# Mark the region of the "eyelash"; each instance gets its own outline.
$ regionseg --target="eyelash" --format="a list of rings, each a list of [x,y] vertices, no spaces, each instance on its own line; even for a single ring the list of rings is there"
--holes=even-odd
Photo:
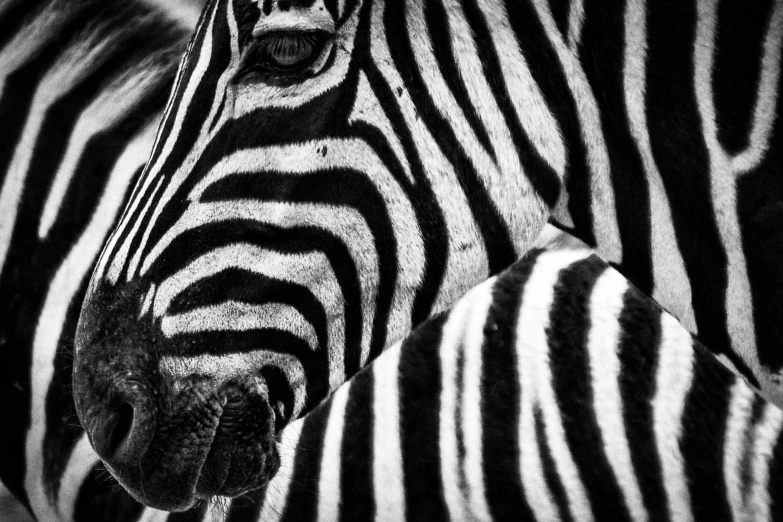
[[[244,60],[245,64],[240,71],[240,76],[254,72],[262,72],[282,74],[301,72],[311,65],[320,55],[327,40],[327,36],[316,32],[307,32],[305,33],[275,33],[267,35],[251,43]]]

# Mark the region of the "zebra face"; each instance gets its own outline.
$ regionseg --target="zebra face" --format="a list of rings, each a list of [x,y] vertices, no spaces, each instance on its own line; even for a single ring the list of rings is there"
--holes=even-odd
[[[141,502],[167,509],[185,509],[201,496],[237,494],[264,486],[279,464],[274,436],[292,419],[304,413],[417,323],[448,306],[467,289],[509,264],[537,233],[546,220],[545,204],[520,176],[503,176],[485,152],[469,159],[448,121],[423,121],[440,95],[411,80],[423,30],[416,27],[425,17],[422,5],[413,1],[407,10],[356,0],[212,0],[206,8],[180,70],[149,161],[95,269],[77,332],[73,382],[78,415],[100,456],[122,484]],[[497,155],[498,163],[514,169],[514,162]],[[429,74],[437,71],[425,63],[419,68]],[[508,207],[494,202],[506,193]]]

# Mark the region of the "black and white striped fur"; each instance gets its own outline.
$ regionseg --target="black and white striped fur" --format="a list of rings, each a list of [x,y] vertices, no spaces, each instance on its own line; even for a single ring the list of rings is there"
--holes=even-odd
[[[588,249],[534,250],[507,270],[470,291],[450,312],[426,322],[402,343],[392,347],[340,389],[323,405],[282,432],[283,466],[255,508],[260,520],[581,520],[703,520],[748,521],[783,520],[783,413],[718,361],[683,326]],[[235,511],[252,512],[250,504],[236,501]]]
[[[149,509],[128,514],[128,520],[212,521],[421,520],[717,520],[754,521],[783,520],[783,413],[709,353],[682,325],[591,251],[559,233],[504,272],[473,289],[449,312],[424,322],[407,340],[390,348],[312,412],[285,428],[278,437],[282,466],[266,490],[235,498],[203,502],[188,512],[168,515]]]
[[[780,76],[783,2],[770,0],[748,4],[739,0],[573,2],[409,0],[400,4],[382,1],[216,0],[208,6],[168,111],[152,159],[97,268],[85,310],[95,321],[85,332],[83,344],[89,345],[103,310],[120,302],[138,328],[154,329],[164,380],[185,380],[193,368],[217,375],[211,347],[220,343],[241,354],[230,361],[237,373],[261,366],[275,368],[289,384],[272,389],[297,416],[431,314],[449,306],[459,296],[524,253],[550,217],[593,246],[645,292],[660,302],[711,348],[780,403],[778,378],[783,362],[777,341],[783,298],[779,293],[781,246],[778,229],[783,191],[776,179],[781,167]],[[258,57],[269,35],[327,27],[332,38],[301,77],[265,71]],[[254,351],[262,332],[274,332],[279,349]]]
[[[132,506],[128,496],[108,479],[75,416],[70,388],[73,345],[79,311],[94,263],[130,194],[133,183],[147,160],[178,63],[198,13],[198,7],[156,1],[50,0],[0,0],[0,259],[0,401],[3,405],[3,456],[0,460],[0,478],[40,521],[114,519]]]

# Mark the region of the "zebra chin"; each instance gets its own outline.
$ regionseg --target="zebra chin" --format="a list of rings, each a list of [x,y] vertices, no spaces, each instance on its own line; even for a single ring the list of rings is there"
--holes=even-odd
[[[270,401],[270,387],[277,390],[288,387],[265,368],[234,368],[235,372],[213,371],[203,368],[173,368],[161,363],[167,353],[182,352],[188,348],[188,341],[167,339],[153,322],[138,321],[138,316],[125,314],[122,300],[105,300],[99,298],[85,304],[77,332],[73,371],[73,393],[77,415],[99,457],[118,482],[138,501],[148,506],[169,511],[182,511],[211,496],[233,497],[264,487],[278,470],[280,461],[275,436],[287,421],[280,399],[281,391],[274,392]]]

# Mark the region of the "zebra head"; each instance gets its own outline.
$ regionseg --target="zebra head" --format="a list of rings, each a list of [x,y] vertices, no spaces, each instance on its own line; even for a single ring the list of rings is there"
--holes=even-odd
[[[505,120],[496,101],[483,75],[475,46],[494,44],[471,39],[456,28],[431,40],[430,30],[443,22],[467,24],[468,15],[455,6],[444,21],[445,11],[425,12],[420,2],[403,4],[352,0],[213,0],[207,5],[183,61],[150,158],[97,265],[82,310],[76,342],[73,382],[78,414],[96,450],[115,477],[140,501],[159,508],[184,509],[208,495],[235,495],[265,486],[279,464],[274,436],[415,325],[515,259],[543,227],[552,194],[557,195],[564,154],[557,129],[548,141],[538,157],[547,181],[537,185],[524,175],[512,138],[495,123]],[[505,93],[509,122],[518,127],[552,120],[540,99],[515,115]],[[522,60],[516,45],[501,60]],[[449,67],[480,69],[457,76]]]

